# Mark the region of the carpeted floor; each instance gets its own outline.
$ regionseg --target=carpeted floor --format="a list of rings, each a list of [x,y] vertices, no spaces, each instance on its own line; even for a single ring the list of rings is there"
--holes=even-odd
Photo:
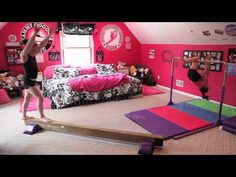
[[[25,127],[24,123],[21,119],[21,113],[19,113],[19,109],[20,99],[14,99],[11,103],[0,105],[0,154],[15,154],[40,155],[55,154],[98,155],[136,155],[138,151],[139,145],[136,144],[120,142],[75,135],[66,134],[48,131],[43,131],[32,136],[30,135],[23,134]],[[149,133],[144,129],[125,117],[124,114],[128,112],[147,108],[165,105],[168,103],[169,95],[169,91],[162,88],[158,88],[166,92],[164,94],[152,95],[147,97],[141,95],[131,99],[126,100],[79,106],[75,107],[57,110],[45,109],[45,114],[52,119],[62,121],[107,128],[112,128],[120,130],[126,130],[145,133]],[[217,127],[181,139],[175,140],[171,139],[164,142],[164,147],[160,149],[155,149],[154,154],[157,155],[210,155],[214,154],[227,155],[236,154],[236,136],[222,130]],[[173,100],[175,103],[190,100],[193,98],[177,93],[173,93]],[[33,111],[28,114],[37,117],[39,115],[37,111]]]
[[[33,111],[37,110],[37,99],[34,97],[32,97],[30,101],[29,106],[28,105],[27,111]],[[46,109],[50,109],[51,105],[51,100],[45,97],[43,100],[43,108]],[[22,112],[22,108],[23,102],[24,99],[22,97],[20,100],[19,111]]]

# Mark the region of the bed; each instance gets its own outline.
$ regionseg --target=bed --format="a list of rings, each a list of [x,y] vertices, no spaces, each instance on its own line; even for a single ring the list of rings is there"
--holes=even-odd
[[[42,85],[43,95],[48,98],[52,101],[51,108],[54,109],[58,109],[85,104],[97,103],[107,101],[120,100],[127,99],[134,96],[141,94],[142,90],[142,84],[140,80],[134,77],[120,73],[116,72],[113,64],[96,64],[86,67],[74,67],[62,65],[56,66],[50,66],[46,68],[43,73],[43,80]]]

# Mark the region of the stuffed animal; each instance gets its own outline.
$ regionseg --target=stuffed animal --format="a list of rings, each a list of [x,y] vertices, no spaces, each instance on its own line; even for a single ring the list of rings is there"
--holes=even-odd
[[[135,66],[133,65],[131,66],[130,67],[130,75],[135,76],[137,75],[137,70]]]
[[[121,61],[119,61],[118,64],[117,69],[120,69],[125,67],[126,63]]]
[[[11,90],[13,87],[19,87],[19,82],[16,77],[12,77],[12,76],[5,77],[1,76],[0,78],[1,84],[2,86]]]

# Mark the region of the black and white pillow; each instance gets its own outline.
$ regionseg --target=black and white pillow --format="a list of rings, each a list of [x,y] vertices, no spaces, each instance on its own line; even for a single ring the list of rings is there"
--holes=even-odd
[[[98,74],[111,74],[116,72],[114,64],[98,64],[96,65]]]
[[[58,79],[63,78],[71,78],[78,77],[79,75],[79,70],[76,68],[68,68],[58,67],[54,69],[54,78]]]

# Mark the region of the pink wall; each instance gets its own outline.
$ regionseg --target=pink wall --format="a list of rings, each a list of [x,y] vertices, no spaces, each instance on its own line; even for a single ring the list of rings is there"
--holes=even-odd
[[[164,50],[171,50],[174,56],[183,56],[183,50],[201,50],[224,51],[224,61],[227,61],[228,48],[236,48],[236,45],[146,45],[141,45],[141,64],[147,65],[151,70],[158,84],[165,86],[170,87],[171,75],[171,62],[164,62],[161,55]],[[197,88],[188,80],[187,75],[187,69],[182,67],[182,62],[178,61],[175,65],[174,88],[175,89],[192,94],[199,96],[201,96]],[[208,94],[210,95],[210,99],[217,101],[220,101],[223,74],[224,68],[222,68],[222,72],[211,72],[210,74],[209,81],[210,89]],[[235,92],[236,88],[236,76],[227,76],[227,83],[225,92],[225,96],[224,103],[231,105],[236,106],[236,96]],[[149,49],[156,49],[156,59],[149,59]],[[184,81],[184,86],[183,88],[175,86],[176,79]],[[157,78],[159,74],[159,79]]]
[[[104,53],[104,61],[100,63],[113,63],[117,65],[118,61],[123,61],[127,63],[127,65],[135,64],[139,63],[140,59],[140,50],[141,46],[139,42],[136,38],[129,30],[126,25],[122,22],[108,22],[110,23],[102,22],[97,22],[99,23],[95,23],[95,28],[97,32],[98,33],[94,33],[94,61],[96,64],[96,56],[95,58],[96,51],[98,47],[102,47],[102,49]],[[23,68],[21,65],[15,66],[7,66],[7,64],[5,58],[5,46],[7,41],[8,43],[8,37],[10,34],[14,34],[17,38],[17,42],[20,41],[20,35],[22,28],[29,22],[10,22],[1,30],[0,31],[0,69],[8,68],[19,73],[23,73]],[[122,44],[117,50],[111,51],[108,50],[103,47],[100,41],[100,33],[103,27],[108,24],[112,24],[116,25],[122,30],[123,34],[123,42]],[[52,65],[59,64],[62,62],[58,61],[53,61],[53,62],[48,60],[48,53],[51,49],[51,47],[48,51],[44,52],[44,61],[43,63],[39,63],[39,69],[42,70],[47,66]],[[55,48],[59,51],[60,51],[60,35],[54,33],[53,35]],[[126,50],[125,47],[125,36],[129,36],[131,40],[132,44],[132,49],[130,50]],[[56,30],[57,24],[58,23],[54,22],[41,22],[43,23],[50,27],[54,27]]]
[[[99,63],[112,63],[117,64],[119,60],[120,61],[124,61],[128,65],[138,64],[140,61],[140,51],[141,47],[140,43],[123,22],[108,22],[110,23],[104,22],[98,22],[100,23],[96,23],[95,28],[97,31],[97,35],[95,32],[94,35],[94,57],[98,47],[101,47],[104,53],[104,61]],[[100,40],[100,34],[103,27],[108,24],[111,24],[116,25],[122,30],[123,34],[123,42],[121,46],[116,50],[112,51],[110,51],[104,48]],[[126,50],[125,47],[125,37],[128,36],[129,36],[131,40],[132,45],[132,49],[130,50]]]
[[[8,37],[8,36],[12,34],[16,36],[17,37],[17,41],[15,42],[19,42],[21,39],[21,32],[22,28],[29,22],[9,22],[0,32],[0,69],[8,68],[18,73],[22,73],[23,72],[23,68],[22,65],[12,66],[8,66],[5,59],[5,50],[6,42],[9,42]],[[55,45],[55,50],[56,48],[59,52],[60,50],[60,39],[59,34],[54,34],[56,33],[53,34],[54,42],[52,46],[45,52],[44,53],[44,61],[43,63],[39,63],[39,69],[42,71],[46,66],[53,65],[61,63],[60,61],[49,61],[48,58],[48,53],[52,48],[53,45]],[[51,22],[42,22],[45,24],[49,27],[54,27],[55,30],[57,26],[57,23]]]

